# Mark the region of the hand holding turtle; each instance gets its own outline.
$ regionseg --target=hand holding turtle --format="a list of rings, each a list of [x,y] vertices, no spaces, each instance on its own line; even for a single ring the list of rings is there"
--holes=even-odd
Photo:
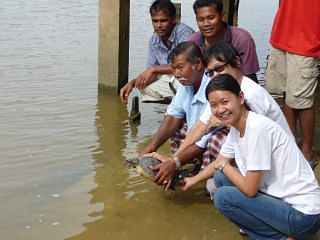
[[[181,185],[181,189],[185,191],[189,190],[194,184],[195,186],[195,182],[193,181],[193,177],[187,177],[183,179],[183,183]]]
[[[139,154],[139,156],[142,156],[153,157],[152,153],[153,155],[155,150],[156,149],[149,147],[151,146],[148,146],[142,150]]]
[[[171,160],[169,157],[166,157],[156,152],[152,152],[152,153],[143,154],[144,157],[149,157],[157,159],[162,162],[165,162]]]
[[[159,185],[165,185],[165,190],[166,192],[169,188],[173,179],[174,179],[176,171],[176,166],[175,162],[171,160],[172,161],[166,161],[154,166],[150,166],[150,169],[158,171],[158,172],[154,178],[154,182]]]

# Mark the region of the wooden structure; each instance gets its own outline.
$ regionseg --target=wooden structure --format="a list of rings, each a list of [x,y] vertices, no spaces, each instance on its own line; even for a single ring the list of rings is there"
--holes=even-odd
[[[118,91],[128,82],[129,50],[130,8],[130,0],[100,0],[99,5],[99,57],[98,61],[99,83],[99,88],[110,87],[116,88]],[[239,0],[223,0],[224,5],[227,16],[228,16],[226,20],[230,25],[234,25],[236,21],[234,13],[239,3]],[[180,21],[181,15],[181,3],[174,3],[177,9],[177,20]]]
[[[119,89],[126,84],[128,77],[129,53],[129,29],[130,7],[130,0],[100,0],[99,5],[99,61],[98,65],[99,79],[99,87],[115,87]]]

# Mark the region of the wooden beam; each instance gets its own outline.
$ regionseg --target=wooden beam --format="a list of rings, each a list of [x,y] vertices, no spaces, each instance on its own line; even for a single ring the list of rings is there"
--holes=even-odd
[[[129,28],[130,6],[130,0],[100,0],[99,5],[99,61],[98,65],[99,79],[99,87],[115,87],[118,91],[128,80],[129,50]]]

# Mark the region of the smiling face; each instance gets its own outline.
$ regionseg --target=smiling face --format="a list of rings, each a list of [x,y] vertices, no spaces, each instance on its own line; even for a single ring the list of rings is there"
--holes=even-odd
[[[169,40],[167,39],[169,38],[174,25],[176,23],[176,19],[175,17],[171,17],[167,12],[161,10],[159,11],[153,11],[151,15],[152,24],[154,29],[154,32],[160,37],[165,40]]]
[[[230,127],[230,126],[234,126],[235,127],[239,124],[241,117],[241,107],[243,106],[244,102],[244,96],[242,92],[240,92],[239,96],[236,95],[230,91],[224,90],[217,90],[210,92],[208,95],[208,99],[211,109],[213,115],[215,116],[226,125]]]
[[[203,7],[197,9],[196,12],[196,19],[198,27],[201,32],[205,37],[206,38],[214,38],[217,36],[219,36],[224,27],[223,25],[224,13],[225,12],[219,13],[214,5],[211,6]]]

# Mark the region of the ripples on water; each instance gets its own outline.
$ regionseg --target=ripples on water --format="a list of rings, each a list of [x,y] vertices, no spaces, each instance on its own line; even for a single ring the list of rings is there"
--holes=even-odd
[[[114,91],[107,90],[103,93],[97,94],[98,26],[98,1],[91,0],[67,1],[32,0],[28,1],[14,0],[2,0],[0,7],[1,34],[0,39],[0,101],[1,161],[0,205],[1,219],[0,230],[2,239],[142,239],[146,238],[161,239],[227,239],[239,239],[237,232],[212,206],[209,200],[203,197],[203,188],[197,188],[187,193],[177,192],[163,193],[161,188],[137,176],[134,170],[124,165],[124,160],[135,156],[147,143],[160,124],[165,109],[165,105],[141,104],[142,118],[141,125],[130,125],[127,119],[128,109],[120,103]],[[131,23],[130,72],[131,78],[144,68],[146,48],[149,35],[152,31],[149,22],[148,5],[137,1],[131,1]],[[264,20],[256,24],[257,15],[253,14],[258,7],[254,0],[246,0],[248,22],[242,22],[240,13],[239,26],[246,26],[255,38],[259,55],[264,59],[267,48],[266,26],[260,27]],[[196,28],[190,1],[183,1],[182,12],[182,20]],[[272,12],[275,8],[268,0],[263,1],[268,10],[259,12],[258,17],[273,18]],[[141,36],[141,29],[147,30],[148,36]],[[268,11],[270,15],[261,16]]]
[[[93,187],[93,181],[83,180],[93,178],[91,167],[91,148],[97,147],[97,138],[95,134],[94,118],[96,110],[97,92],[97,1],[14,1],[2,0],[0,8],[1,33],[0,38],[0,102],[1,156],[1,218],[0,231],[3,239],[48,239],[45,232],[52,233],[52,238],[66,235],[63,231],[66,221],[73,222],[66,216],[69,209],[75,219],[72,232],[76,233],[80,230],[89,210],[87,191]],[[84,210],[76,209],[74,203],[83,206]],[[77,188],[79,181],[83,181],[82,188]],[[70,202],[70,193],[74,194]],[[81,216],[80,220],[75,216]],[[62,230],[54,230],[55,227]]]

